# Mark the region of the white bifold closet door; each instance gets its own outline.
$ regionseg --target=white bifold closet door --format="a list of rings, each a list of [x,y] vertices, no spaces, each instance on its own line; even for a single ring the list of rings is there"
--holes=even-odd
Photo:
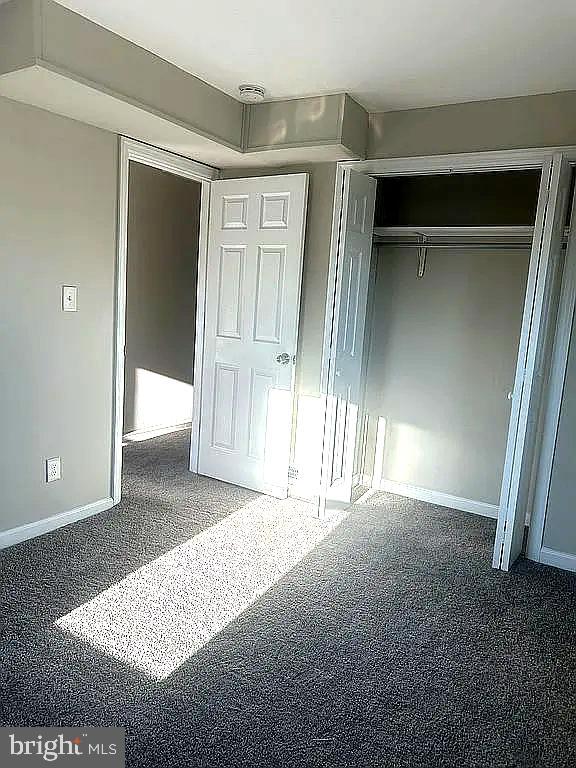
[[[308,178],[307,173],[212,182],[208,234],[204,345],[201,389],[201,410],[198,469],[199,473],[282,498],[287,495],[291,434],[294,399],[294,377],[298,328]]]
[[[361,408],[364,339],[371,263],[376,182],[373,178],[348,169],[344,178],[342,216],[339,240],[338,274],[336,284],[336,305],[340,309],[334,320],[332,338],[336,340],[329,376],[326,441],[323,466],[323,486],[327,507],[339,507],[350,503],[353,489],[355,449],[359,425],[359,415]]]
[[[542,436],[543,409],[546,401],[550,359],[555,332],[560,282],[563,264],[562,241],[570,188],[570,164],[560,155],[555,155],[553,160],[543,166],[520,339],[501,495],[493,558],[493,567],[508,570],[522,552],[527,514],[531,512],[537,482],[536,467]]]

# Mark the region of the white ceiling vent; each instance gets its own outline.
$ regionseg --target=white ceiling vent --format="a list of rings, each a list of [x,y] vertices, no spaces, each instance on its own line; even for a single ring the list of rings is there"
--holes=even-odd
[[[241,100],[247,103],[257,103],[263,101],[265,94],[265,89],[261,86],[250,84],[243,84],[239,86],[239,92]]]

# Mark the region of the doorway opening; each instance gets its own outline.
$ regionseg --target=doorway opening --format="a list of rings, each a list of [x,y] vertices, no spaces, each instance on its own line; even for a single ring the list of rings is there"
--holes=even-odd
[[[187,431],[189,440],[193,405],[195,329],[201,186],[198,181],[181,177],[134,161],[129,164],[128,195],[126,299],[126,320],[124,384],[123,435],[125,443],[144,441],[160,435]]]
[[[166,475],[182,480],[188,471],[193,407],[196,310],[201,202],[201,182],[132,160],[128,167],[128,186],[126,268],[125,351],[124,357],[122,497],[128,503],[142,495],[143,487],[150,498],[156,498],[165,493]]]
[[[378,180],[374,232],[372,296],[368,312],[369,347],[366,351],[365,395],[357,458],[372,487],[497,518],[528,274],[540,179],[539,170],[384,179]]]
[[[480,167],[418,172],[418,162],[406,163],[411,169],[376,173],[378,162],[354,164],[343,170],[339,230],[332,254],[336,263],[331,336],[325,345],[327,409],[323,459],[321,509],[348,504],[358,485],[498,519],[493,566],[507,569],[520,553],[534,496],[548,368],[556,326],[564,259],[565,226],[570,192],[570,166],[561,155],[518,167]]]
[[[142,477],[142,465],[153,467],[168,461],[179,471],[186,472],[190,462],[191,424],[198,409],[197,381],[199,364],[196,341],[202,278],[201,265],[204,252],[210,181],[218,174],[215,170],[189,160],[123,137],[120,142],[120,171],[116,300],[115,390],[113,418],[112,493],[115,505],[122,497],[123,455],[126,450],[126,473]]]

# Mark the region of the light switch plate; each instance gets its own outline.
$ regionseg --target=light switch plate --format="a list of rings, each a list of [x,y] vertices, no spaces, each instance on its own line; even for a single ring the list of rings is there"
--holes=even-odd
[[[47,458],[45,467],[46,471],[46,482],[48,483],[56,481],[61,479],[61,461],[60,457]]]
[[[66,312],[77,312],[77,286],[68,286],[64,285],[66,286],[62,286],[62,310]]]

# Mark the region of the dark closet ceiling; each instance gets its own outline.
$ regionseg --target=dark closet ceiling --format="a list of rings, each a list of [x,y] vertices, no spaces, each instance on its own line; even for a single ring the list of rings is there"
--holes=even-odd
[[[469,173],[383,178],[378,179],[375,219],[375,226],[534,226],[540,180],[540,170],[523,170],[504,172]]]

